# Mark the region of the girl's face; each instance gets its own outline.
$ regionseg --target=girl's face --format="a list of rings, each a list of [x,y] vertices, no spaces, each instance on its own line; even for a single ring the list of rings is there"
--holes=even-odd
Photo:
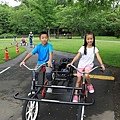
[[[48,37],[47,34],[43,34],[40,36],[40,40],[44,46],[45,45],[46,45],[48,41]]]
[[[86,41],[88,46],[92,46],[93,40],[94,42],[93,35],[92,34],[88,34],[86,37]]]

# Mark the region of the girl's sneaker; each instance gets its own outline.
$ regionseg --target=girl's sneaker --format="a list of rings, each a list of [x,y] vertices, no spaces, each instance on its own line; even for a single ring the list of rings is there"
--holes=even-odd
[[[73,98],[73,102],[78,102],[78,96],[75,95]]]
[[[90,93],[94,93],[94,89],[92,84],[88,86],[87,87]]]

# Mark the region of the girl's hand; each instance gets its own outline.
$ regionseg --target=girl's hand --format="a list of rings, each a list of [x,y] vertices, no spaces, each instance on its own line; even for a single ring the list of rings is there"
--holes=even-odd
[[[105,68],[104,64],[101,65],[103,72],[105,69]]]
[[[66,67],[70,67],[72,63],[69,63],[69,65],[68,63]]]

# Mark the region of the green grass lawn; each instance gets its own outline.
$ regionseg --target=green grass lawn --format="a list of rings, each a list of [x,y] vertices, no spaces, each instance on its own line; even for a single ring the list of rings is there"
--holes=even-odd
[[[120,38],[117,38],[113,36],[114,37],[110,36],[96,36],[96,38],[95,36],[96,40],[102,40],[115,41],[120,41]],[[79,36],[73,36],[73,39],[81,39],[81,37]]]
[[[120,67],[120,61],[119,63],[120,57],[120,42],[118,43],[111,42],[107,42],[103,41],[103,42],[96,41],[96,45],[98,48],[101,56],[104,63],[112,66]],[[79,40],[75,40],[72,39],[68,40],[51,40],[51,42],[53,45],[53,47],[55,50],[68,52],[73,53],[77,54],[75,53],[77,53],[79,48],[83,45],[83,41]]]
[[[98,48],[103,61],[105,64],[113,66],[120,67],[120,61],[119,63],[120,57],[120,39],[118,39],[114,37],[102,37],[104,36],[100,37],[98,37],[100,36],[96,37],[96,41],[96,45]],[[53,44],[53,49],[56,50],[65,52],[74,53],[76,54],[77,53],[79,48],[83,45],[83,39],[81,39],[77,37],[76,38],[70,39],[59,39],[51,38],[50,42]],[[4,39],[4,43],[3,44],[3,40],[0,39],[0,48],[4,48],[7,45],[5,44],[9,44],[11,43],[9,39],[6,40],[7,41],[6,43]],[[13,58],[17,56],[18,55],[14,54],[15,52],[15,48],[10,48],[9,52],[11,59],[13,56]],[[39,38],[35,38],[34,41],[35,44],[39,44]],[[20,47],[21,54],[24,50],[26,50]],[[1,61],[4,62],[3,59],[2,61],[0,56],[0,64],[1,62]],[[108,42],[110,41],[119,41],[117,42]],[[0,50],[0,54],[1,56],[1,52]],[[20,41],[20,39],[17,40]],[[97,40],[101,40],[99,41],[97,41]],[[107,41],[104,41],[105,40]],[[2,44],[2,47],[1,46]]]
[[[8,39],[3,41],[3,40],[0,39],[0,63],[3,63],[7,61],[5,59],[4,61],[5,49],[7,46],[8,48],[8,53],[10,58],[12,59],[18,56],[26,50],[25,48],[21,47],[19,47],[20,54],[19,52],[17,55],[16,51],[16,47],[14,43],[12,46],[10,40],[8,40]]]
[[[96,40],[103,40],[116,41],[120,41],[120,38],[113,37],[107,36],[96,36]]]

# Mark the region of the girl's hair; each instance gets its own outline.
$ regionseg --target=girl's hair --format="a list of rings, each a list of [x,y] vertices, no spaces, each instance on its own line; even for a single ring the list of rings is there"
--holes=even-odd
[[[46,31],[42,31],[39,36],[40,38],[42,34],[46,34],[48,38],[48,33]]]
[[[86,46],[87,48],[87,43],[86,39],[87,35],[93,35],[93,41],[92,45],[94,48],[94,52],[95,50],[95,37],[94,33],[88,33],[85,35],[84,42],[84,46],[83,44],[84,48],[84,52],[85,56],[87,53]]]

